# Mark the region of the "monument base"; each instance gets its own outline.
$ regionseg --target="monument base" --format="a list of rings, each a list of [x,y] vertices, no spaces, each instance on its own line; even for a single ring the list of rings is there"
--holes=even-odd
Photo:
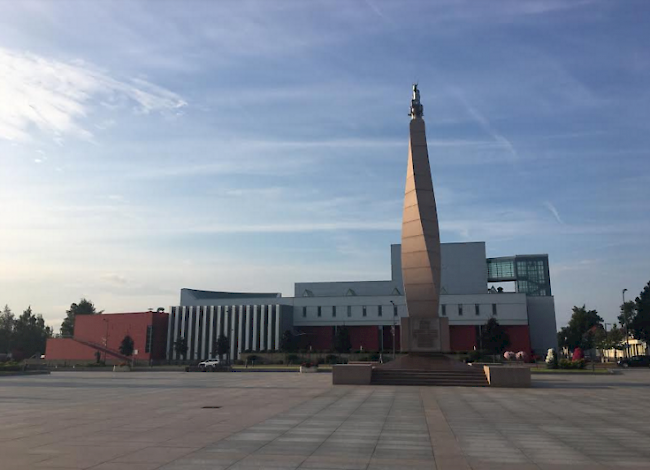
[[[402,317],[400,328],[401,351],[412,353],[438,353],[450,351],[449,322],[448,318],[444,317],[432,318]]]

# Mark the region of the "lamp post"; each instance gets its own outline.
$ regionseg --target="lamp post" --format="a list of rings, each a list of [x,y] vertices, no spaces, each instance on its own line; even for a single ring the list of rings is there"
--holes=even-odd
[[[391,299],[390,303],[391,303],[393,307],[392,324],[391,328],[392,340],[392,359],[395,360],[395,344],[396,322],[396,317],[397,307],[393,301]]]
[[[623,314],[625,321],[626,346],[625,357],[629,357],[629,320],[628,316],[626,312],[625,301],[625,293],[627,290],[625,287],[622,291],[622,298],[623,304],[622,306]]]

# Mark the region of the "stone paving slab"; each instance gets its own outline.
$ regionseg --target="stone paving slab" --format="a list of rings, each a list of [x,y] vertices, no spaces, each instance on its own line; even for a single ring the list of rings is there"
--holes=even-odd
[[[240,374],[133,373],[126,374],[86,373],[55,373],[49,376],[0,378],[0,469],[5,470],[39,469],[228,470],[330,470],[389,470],[396,469],[473,470],[644,469],[650,468],[650,407],[646,406],[650,390],[650,371],[642,370],[611,376],[535,376],[532,389],[492,389],[488,388],[332,386],[329,374],[246,373]],[[222,406],[218,410],[201,407]]]

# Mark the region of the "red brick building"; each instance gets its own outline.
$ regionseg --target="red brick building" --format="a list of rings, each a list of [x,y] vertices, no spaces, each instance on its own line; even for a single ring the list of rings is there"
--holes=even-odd
[[[121,362],[129,359],[119,353],[119,346],[126,335],[130,336],[134,342],[134,355],[130,358],[139,361],[164,360],[166,353],[167,332],[169,315],[164,312],[151,312],[144,312],[90,315],[80,315],[75,318],[74,334],[72,338],[50,338],[47,343],[45,356],[47,361],[66,362],[95,362],[97,358],[96,353],[100,353],[102,359],[110,363]]]

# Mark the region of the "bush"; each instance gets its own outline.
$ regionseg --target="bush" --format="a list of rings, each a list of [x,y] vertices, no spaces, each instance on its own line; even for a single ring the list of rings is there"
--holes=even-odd
[[[297,363],[300,361],[300,357],[296,354],[290,354],[288,355],[287,356],[287,363],[289,364],[293,363]]]
[[[283,365],[284,363],[284,361],[283,360],[280,360],[276,361],[276,364],[279,365]]]
[[[476,350],[472,350],[468,355],[467,360],[469,362],[476,362],[480,361],[481,357],[481,355],[480,351]]]
[[[261,363],[260,357],[256,355],[249,355],[247,359],[248,359],[249,362],[259,362]]]
[[[244,361],[240,359],[237,359],[232,362],[236,365],[244,365]]]
[[[23,366],[16,362],[6,362],[4,363],[0,363],[0,371],[19,371],[23,370]]]
[[[586,367],[586,363],[584,359],[573,361],[567,359],[563,359],[559,361],[559,368],[562,369],[583,369]]]
[[[322,358],[318,358],[316,362],[317,365],[325,364],[325,359],[321,357]]]
[[[328,354],[325,358],[326,363],[331,364],[336,364],[338,363],[339,357],[336,355],[332,354]]]

